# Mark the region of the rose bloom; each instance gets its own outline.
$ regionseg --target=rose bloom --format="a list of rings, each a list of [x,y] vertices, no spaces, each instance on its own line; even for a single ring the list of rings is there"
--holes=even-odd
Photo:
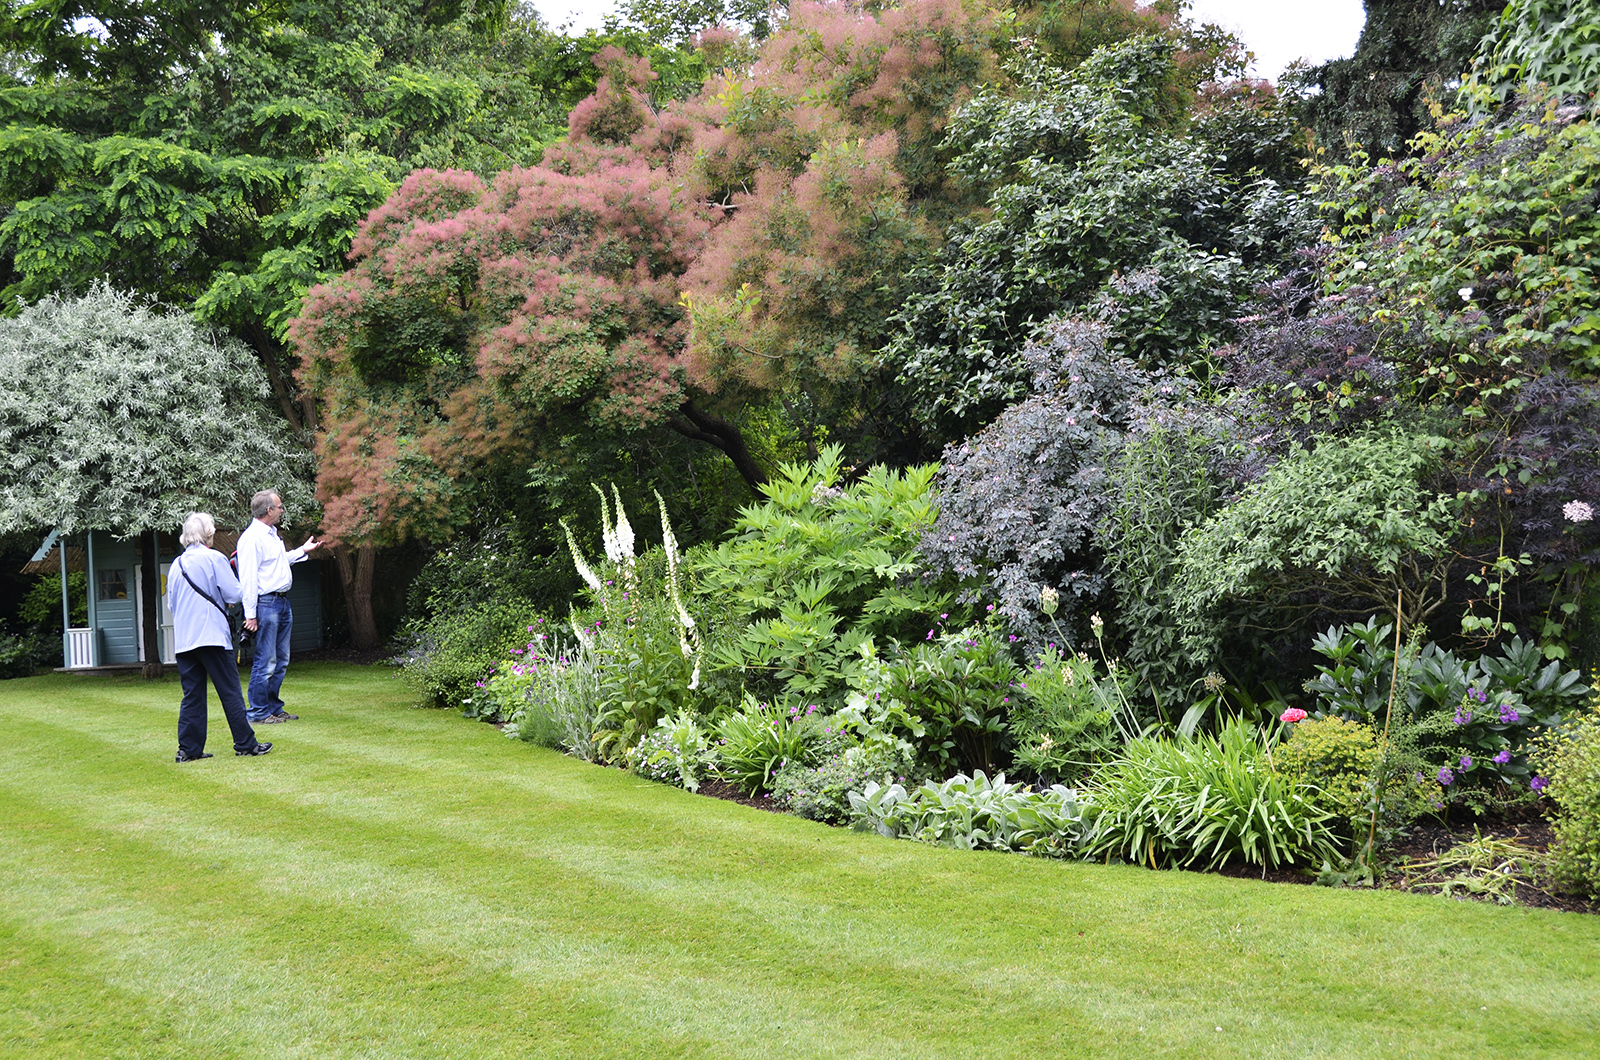
[[[1306,711],[1297,708],[1287,708],[1280,716],[1280,721],[1291,724],[1297,723],[1304,720],[1308,716]]]

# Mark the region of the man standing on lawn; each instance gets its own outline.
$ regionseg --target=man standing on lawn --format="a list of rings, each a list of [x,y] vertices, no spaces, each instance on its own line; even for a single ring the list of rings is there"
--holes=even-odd
[[[299,562],[320,545],[313,537],[293,551],[286,551],[277,530],[285,510],[278,492],[264,489],[253,496],[251,506],[253,521],[238,538],[237,553],[246,629],[256,634],[248,696],[247,716],[253,724],[274,723],[297,720],[298,716],[287,712],[279,694],[289,660],[292,614],[287,595],[292,583],[291,565]]]

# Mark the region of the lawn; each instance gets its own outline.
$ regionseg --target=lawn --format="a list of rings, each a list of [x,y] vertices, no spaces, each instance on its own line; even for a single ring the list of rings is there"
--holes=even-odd
[[[786,1057],[1575,1057],[1600,1055],[1600,918],[1405,895],[1346,891],[943,850],[835,829],[688,794],[507,740],[489,726],[414,707],[389,670],[314,663],[293,667],[285,691],[302,721],[262,730],[278,747],[266,758],[236,758],[214,705],[208,761],[174,765],[177,682],[62,675],[0,682],[0,1056],[39,1057]]]

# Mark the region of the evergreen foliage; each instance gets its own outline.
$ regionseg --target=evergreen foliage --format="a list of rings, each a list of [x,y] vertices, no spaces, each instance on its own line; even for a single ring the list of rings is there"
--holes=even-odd
[[[947,440],[981,427],[1027,394],[1028,368],[1018,353],[1059,312],[1097,316],[1111,325],[1110,346],[1150,367],[1182,362],[1231,336],[1233,307],[1287,251],[1312,236],[1308,214],[1282,180],[1290,176],[1267,144],[1232,161],[1206,139],[1237,140],[1240,130],[1234,111],[1291,139],[1287,116],[1270,95],[1217,96],[1207,117],[1187,128],[1164,108],[1168,90],[1178,77],[1171,40],[1150,35],[1109,46],[1066,74],[1042,65],[1017,70],[1018,90],[986,90],[956,112],[948,137],[953,169],[987,194],[987,217],[953,227],[940,260],[917,274],[916,288],[898,316],[904,327],[885,350],[911,396],[913,414],[932,435]]]
[[[1501,0],[1364,0],[1366,18],[1354,54],[1300,72],[1305,84],[1317,89],[1302,96],[1297,108],[1306,124],[1313,126],[1318,144],[1337,156],[1354,146],[1373,154],[1403,154],[1413,136],[1434,126],[1430,106],[1451,96],[1504,6]]]

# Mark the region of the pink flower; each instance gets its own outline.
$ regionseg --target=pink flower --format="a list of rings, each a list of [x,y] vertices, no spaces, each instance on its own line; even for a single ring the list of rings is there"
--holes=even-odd
[[[1294,724],[1305,720],[1307,716],[1307,712],[1298,708],[1291,708],[1285,710],[1280,716],[1280,721],[1291,724]]]

